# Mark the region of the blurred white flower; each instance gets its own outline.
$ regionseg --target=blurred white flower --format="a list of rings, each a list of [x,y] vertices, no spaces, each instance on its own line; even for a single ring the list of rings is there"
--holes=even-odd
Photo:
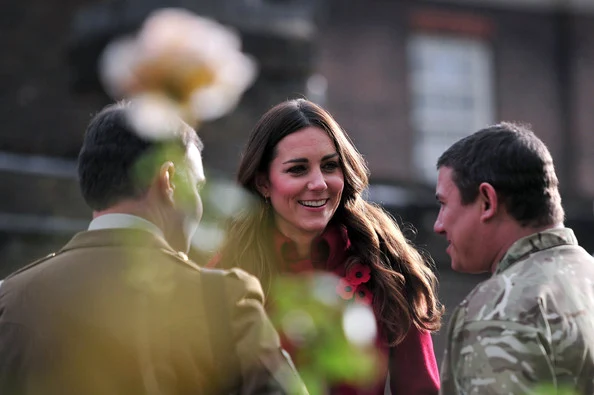
[[[375,317],[373,311],[369,306],[357,304],[353,304],[348,306],[343,315],[343,329],[348,340],[355,345],[363,347],[372,345],[376,338],[377,334],[377,327]]]
[[[175,134],[179,124],[180,111],[173,101],[162,95],[150,94],[141,94],[133,98],[130,104],[130,111],[128,114],[128,119],[134,131],[140,136],[148,140],[166,140],[172,138]]]
[[[212,223],[208,223],[205,221],[201,221],[192,238],[191,243],[193,247],[199,250],[211,252],[216,251],[221,248],[225,236],[224,231],[216,224]]]
[[[241,51],[241,42],[238,34],[233,30],[214,21],[194,14],[187,10],[175,8],[166,8],[154,12],[147,18],[136,36],[120,38],[107,46],[100,59],[100,78],[107,92],[115,98],[133,98],[142,94],[160,95],[169,99],[178,106],[181,114],[193,127],[198,122],[218,118],[232,110],[237,104],[241,96],[253,82],[257,73],[255,61]]]
[[[312,278],[312,289],[314,297],[321,302],[328,306],[338,306],[342,299],[340,297],[336,291],[336,287],[339,282],[339,277],[333,273],[327,272],[321,272]]]
[[[306,342],[308,338],[315,335],[316,331],[316,327],[313,319],[307,311],[294,309],[290,311],[283,317],[281,327],[282,325],[283,332],[294,344],[301,345]]]
[[[209,200],[208,202],[216,212],[222,214],[225,218],[229,218],[235,216],[243,210],[248,209],[255,203],[254,198],[240,186],[230,180],[219,179],[209,183],[208,191],[203,194],[203,199]]]

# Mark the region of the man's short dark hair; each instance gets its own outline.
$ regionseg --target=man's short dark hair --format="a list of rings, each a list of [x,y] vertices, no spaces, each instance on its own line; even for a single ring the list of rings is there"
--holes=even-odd
[[[170,133],[172,137],[167,139],[149,139],[136,132],[130,119],[131,103],[121,102],[106,107],[94,116],[88,125],[78,159],[78,169],[79,183],[83,197],[90,208],[96,211],[104,210],[124,199],[141,197],[146,193],[151,180],[157,173],[160,166],[167,160],[177,161],[172,157],[167,157],[172,150],[167,148],[175,147],[185,157],[188,147],[193,143],[202,151],[202,144],[195,131],[180,119],[169,126],[173,129]],[[138,166],[144,167],[144,177],[139,177]],[[151,154],[154,160],[145,161]]]
[[[546,146],[533,132],[529,126],[505,122],[481,130],[455,143],[439,157],[436,168],[447,167],[452,169],[453,180],[460,192],[462,204],[469,204],[475,201],[478,195],[480,184],[484,182],[491,184],[496,190],[498,197],[512,217],[524,226],[540,227],[563,223],[564,214],[552,157]]]

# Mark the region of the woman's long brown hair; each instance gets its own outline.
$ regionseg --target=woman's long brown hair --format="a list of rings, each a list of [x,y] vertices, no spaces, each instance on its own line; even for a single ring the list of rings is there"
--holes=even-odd
[[[436,296],[437,280],[431,268],[432,263],[429,258],[424,258],[406,238],[391,215],[377,205],[367,202],[362,196],[369,183],[369,172],[365,161],[346,134],[328,112],[315,104],[302,98],[281,103],[266,112],[255,126],[249,138],[240,163],[237,178],[238,183],[258,198],[255,207],[233,220],[229,227],[226,242],[220,254],[220,267],[240,267],[260,278],[267,294],[273,277],[278,270],[272,238],[274,226],[273,210],[259,193],[256,186],[256,175],[268,173],[270,162],[274,159],[278,142],[288,135],[309,126],[318,127],[326,132],[333,141],[340,158],[345,183],[341,203],[331,222],[346,226],[351,244],[351,255],[345,264],[347,268],[358,262],[371,268],[372,275],[369,285],[374,297],[374,310],[391,345],[401,343],[412,324],[421,330],[434,331],[439,329],[443,310]]]

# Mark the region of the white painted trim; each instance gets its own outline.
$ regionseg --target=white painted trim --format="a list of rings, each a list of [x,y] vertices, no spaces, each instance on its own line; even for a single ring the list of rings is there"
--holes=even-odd
[[[18,173],[52,176],[60,178],[77,179],[77,165],[76,161],[57,157],[34,155],[29,155],[3,151],[0,151],[0,170]]]
[[[411,96],[411,115],[412,125],[415,131],[415,141],[413,149],[413,157],[415,168],[420,179],[429,183],[434,183],[437,177],[436,164],[438,158],[451,144],[475,131],[494,123],[494,75],[492,50],[489,43],[479,38],[450,36],[431,33],[417,33],[409,36],[408,45],[409,69]]]
[[[484,7],[489,6],[496,8],[500,8],[516,10],[520,11],[523,10],[543,12],[549,12],[561,10],[568,10],[576,13],[581,12],[594,13],[594,1],[590,0],[435,0],[436,2],[447,3],[453,3],[480,6]]]
[[[370,184],[367,190],[367,200],[376,203],[389,206],[404,207],[414,202],[415,197],[413,193],[404,187],[394,185],[378,184]]]
[[[87,229],[90,220],[53,216],[47,216],[27,214],[16,214],[0,212],[0,231],[7,231],[21,233],[25,233],[42,234],[53,233],[72,234]]]

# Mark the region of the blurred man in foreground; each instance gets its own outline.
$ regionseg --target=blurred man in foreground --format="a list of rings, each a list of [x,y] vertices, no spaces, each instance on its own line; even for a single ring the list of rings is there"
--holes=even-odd
[[[594,258],[579,246],[572,230],[563,226],[564,215],[552,158],[544,143],[527,128],[517,124],[503,123],[482,130],[455,143],[439,159],[437,165],[439,172],[436,195],[441,207],[433,230],[446,237],[449,243],[447,249],[453,270],[472,273],[493,272],[493,277],[477,286],[453,312],[448,331],[448,342],[441,372],[443,394],[516,394],[529,393],[539,386],[551,386],[554,390],[568,388],[583,394],[594,394]]]
[[[9,395],[106,394],[265,394],[306,393],[299,378],[281,350],[278,337],[264,311],[262,289],[257,279],[240,270],[223,271],[203,270],[187,258],[191,238],[202,215],[199,187],[205,180],[201,156],[202,143],[192,128],[177,118],[153,127],[153,136],[136,128],[131,104],[119,104],[105,108],[90,121],[79,157],[79,180],[83,196],[94,213],[88,231],[79,233],[59,251],[10,275],[0,287],[0,393]]]

